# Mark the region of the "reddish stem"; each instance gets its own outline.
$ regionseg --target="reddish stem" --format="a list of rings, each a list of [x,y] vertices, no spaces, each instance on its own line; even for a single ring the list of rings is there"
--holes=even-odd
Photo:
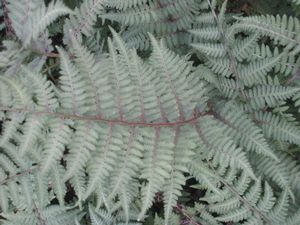
[[[9,11],[7,7],[8,3],[7,4],[7,0],[3,0],[2,2],[3,6],[4,17],[4,21],[6,28],[6,33],[8,37],[12,37],[14,35],[14,31],[12,25],[12,23],[9,17]]]
[[[176,208],[177,211],[181,214],[187,219],[189,220],[189,222],[195,225],[203,225],[199,223],[195,220],[195,219],[184,210],[182,205],[178,204],[177,204],[175,208]]]
[[[22,171],[21,172],[14,175],[10,176],[5,179],[1,181],[0,182],[0,186],[4,185],[5,184],[11,180],[18,179],[16,178],[21,177],[25,175],[29,174],[33,172],[34,168],[29,168],[29,169]]]
[[[195,124],[199,119],[200,118],[207,115],[211,115],[211,112],[200,113],[195,115],[191,118],[186,120],[181,120],[173,122],[157,122],[159,123],[144,122],[126,121],[118,119],[107,119],[97,116],[92,116],[76,115],[60,113],[47,111],[34,111],[30,109],[22,108],[12,108],[0,107],[0,111],[8,112],[23,113],[30,113],[37,116],[51,116],[60,118],[65,119],[69,119],[87,121],[94,121],[103,122],[111,124],[116,124],[133,127],[139,126],[146,127],[172,127],[183,126],[189,124]]]

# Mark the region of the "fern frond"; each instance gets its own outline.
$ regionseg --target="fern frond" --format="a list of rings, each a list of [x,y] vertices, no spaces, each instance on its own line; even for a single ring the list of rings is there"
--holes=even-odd
[[[88,97],[86,89],[87,86],[86,81],[75,66],[72,63],[69,58],[69,57],[65,51],[61,49],[58,49],[61,59],[61,71],[62,75],[60,78],[61,88],[63,91],[60,96],[61,102],[66,110],[72,110],[73,114],[77,114],[86,113],[87,109],[86,105]]]
[[[111,181],[111,192],[109,198],[114,197],[118,193],[123,190],[128,190],[130,189],[125,187],[130,184],[130,182],[134,183],[136,178],[138,177],[138,168],[140,168],[142,162],[141,159],[143,155],[144,146],[140,144],[144,138],[138,132],[137,128],[132,128],[125,131],[123,135],[127,138],[124,139],[128,141],[125,142],[125,146],[123,146],[122,151],[119,157],[121,156],[122,160],[117,167],[113,170],[112,174],[113,174]]]
[[[242,62],[243,60],[248,59],[251,54],[253,54],[253,48],[257,46],[258,35],[257,34],[253,34],[248,37],[241,40],[237,39],[234,41],[237,43],[234,43],[233,50],[232,50],[235,56],[238,60]]]
[[[241,78],[244,83],[248,86],[252,86],[252,85],[263,81],[268,73],[269,72],[274,68],[279,61],[281,57],[282,56],[276,56],[278,57],[264,59],[260,59],[256,61],[253,61],[246,66],[241,66],[239,69]]]
[[[13,101],[16,107],[28,106],[32,106],[33,102],[32,97],[30,93],[29,89],[26,88],[24,83],[23,83],[19,80],[14,80],[6,78],[8,77],[1,76],[0,79],[4,84],[10,87],[12,98],[13,96]]]
[[[233,106],[233,107],[228,106],[223,108],[219,115],[215,116],[228,128],[225,131],[227,134],[236,140],[249,151],[254,151],[258,153],[272,158],[273,159],[278,160],[277,156],[274,153],[270,147],[260,128],[254,124],[244,112],[238,107]]]
[[[186,31],[192,28],[195,16],[199,14],[198,11],[207,8],[205,1],[199,0],[193,0],[188,2],[184,1],[171,1],[151,0],[149,1],[142,1],[138,3],[135,1],[125,1],[124,3],[120,3],[120,1],[105,1],[103,5],[109,9],[116,9],[115,11],[109,10],[111,11],[101,14],[102,19],[107,19],[121,23],[124,26],[128,26],[129,28],[123,35],[124,40],[131,46],[145,50],[151,48],[149,36],[146,34],[149,32],[160,38],[164,38],[168,46],[172,47],[184,45],[190,41],[190,34]]]
[[[48,120],[49,128],[49,134],[47,135],[43,157],[43,162],[42,168],[41,170],[43,174],[47,174],[52,168],[53,167],[55,167],[57,162],[62,158],[65,148],[65,147],[69,142],[71,135],[71,131],[67,123],[64,121],[55,118],[49,121]]]
[[[89,168],[88,166],[89,179],[86,193],[86,197],[90,195],[98,186],[104,186],[104,183],[111,172],[113,171],[115,163],[123,144],[125,144],[122,139],[122,135],[125,131],[122,128],[111,125],[110,126],[102,127],[98,130],[100,139],[96,147],[100,147],[92,155]]]
[[[288,171],[284,163],[279,162],[275,162],[274,160],[259,159],[256,157],[255,166],[261,175],[271,179],[274,182],[283,190],[287,190],[292,198],[294,198],[294,195],[292,191],[290,186],[289,175]]]
[[[263,131],[267,137],[272,137],[277,139],[278,140],[283,141],[287,141],[291,143],[294,143],[298,145],[300,142],[300,134],[299,127],[289,122],[284,119],[270,113],[265,113],[259,112],[261,113],[256,113],[256,117],[259,122],[261,123]]]
[[[190,65],[185,61],[180,59],[172,52],[165,47],[164,47],[162,43],[158,43],[153,36],[150,36],[153,47],[152,55],[150,58],[150,62],[153,67],[161,76],[161,81],[157,84],[158,86],[156,91],[161,95],[163,90],[169,91],[168,96],[164,96],[164,98],[161,98],[162,103],[169,106],[165,109],[170,116],[167,117],[171,118],[178,117],[182,120],[191,117],[191,113],[195,106],[192,100],[193,98],[192,93],[189,89],[188,84],[184,80],[187,76],[190,70]],[[178,94],[183,91],[185,92],[184,97]],[[176,108],[178,112],[174,112],[174,108]],[[173,64],[175,60],[177,63]],[[170,108],[172,106],[172,113]],[[179,113],[176,115],[173,113]]]
[[[216,178],[213,172],[210,168],[209,168],[203,163],[199,163],[199,158],[197,158],[194,160],[188,165],[189,173],[194,176],[201,185],[200,188],[202,189],[206,189],[210,191],[215,192],[218,194],[221,194],[217,187],[218,187],[218,183],[215,178]]]
[[[105,5],[108,7],[113,8],[113,7],[120,10],[124,10],[129,8],[133,8],[139,6],[145,5],[147,2],[147,0],[136,1],[134,0],[125,1],[117,0],[114,0],[110,1],[105,1]]]
[[[111,215],[107,212],[103,210],[97,210],[92,207],[94,206],[89,205],[89,215],[91,223],[91,225],[107,225],[113,223],[117,225],[126,225],[124,224],[131,225],[141,225],[140,223],[127,221],[126,223],[121,220],[117,214],[117,216],[113,216]]]
[[[210,57],[214,57],[219,58],[217,57],[222,57],[226,56],[227,53],[225,48],[224,48],[223,44],[205,44],[200,43],[196,44],[192,44],[191,46],[198,50],[198,51],[202,52],[206,55]]]
[[[85,171],[86,163],[91,159],[92,153],[96,151],[99,132],[98,134],[99,128],[96,124],[87,123],[83,122],[79,122],[73,126],[77,128],[73,135],[72,140],[70,143],[70,153],[67,158],[67,172],[65,175],[66,180],[81,172],[81,171]],[[88,134],[87,139],[84,135]]]
[[[38,140],[40,136],[40,135],[43,131],[43,127],[45,126],[45,122],[46,122],[44,118],[38,118],[34,116],[28,116],[26,119],[25,124],[23,125],[21,130],[23,134],[18,137],[19,141],[19,150],[21,155],[24,155],[33,150],[35,144]]]
[[[299,92],[300,89],[296,88],[279,86],[266,85],[262,86],[256,86],[245,93],[253,109],[259,109],[263,108],[267,106],[271,107],[275,107],[279,102],[287,99],[292,97],[295,93]]]
[[[227,222],[231,221],[238,222],[242,220],[251,224],[250,221],[255,224],[263,224],[263,220],[266,223],[270,223],[270,219],[268,213],[270,213],[275,203],[275,198],[273,198],[273,191],[269,187],[267,183],[264,186],[265,188],[263,193],[261,189],[262,187],[261,181],[259,180],[253,183],[248,181],[250,180],[243,174],[235,178],[231,181],[225,178],[220,180],[225,186],[223,192],[221,196],[214,193],[207,193],[203,199],[204,201],[208,201],[210,203],[209,210],[212,213],[216,213],[220,215],[217,218],[218,221],[223,222]]]
[[[251,176],[256,179],[251,167],[244,152],[237,148],[234,143],[229,137],[224,135],[225,129],[224,131],[220,125],[215,121],[208,117],[202,120],[195,128],[198,134],[201,139],[202,145],[200,149],[204,152],[202,153],[206,160],[211,161],[215,164],[219,164],[220,160],[222,159],[223,166],[229,166],[237,169],[241,169]]]
[[[40,74],[36,74],[30,71],[29,68],[23,67],[22,69],[33,88],[32,92],[32,96],[34,96],[35,100],[35,105],[42,110],[55,110],[58,106],[58,102],[55,95],[55,92],[53,84],[46,79],[46,77],[45,77]]]
[[[155,195],[158,191],[162,189],[163,184],[165,183],[165,179],[170,177],[169,173],[171,172],[172,151],[171,151],[174,146],[169,144],[173,142],[167,139],[172,139],[172,132],[166,130],[157,129],[148,134],[144,138],[146,148],[153,146],[153,150],[148,150],[145,152],[144,171],[142,172],[143,176],[140,178],[148,180],[147,181],[146,185],[142,187],[142,196],[143,206],[140,214],[138,217],[140,221],[143,218],[146,212],[151,205]]]
[[[86,34],[84,35],[89,36],[92,30],[92,27],[96,21],[97,17],[97,15],[101,13],[103,9],[103,0],[88,0],[83,2],[80,6],[80,8],[76,8],[74,13],[75,14],[70,16],[70,17],[66,22],[65,26],[64,27],[64,32],[65,36],[64,38],[64,42],[69,43],[73,35],[77,38],[81,38],[81,33]]]
[[[192,160],[190,158],[193,152],[189,151],[189,147],[187,151],[183,152],[180,150],[186,147],[186,143],[185,143],[187,135],[189,130],[184,130],[178,127],[179,128],[175,128],[174,145],[172,155],[171,168],[170,175],[164,185],[164,204],[165,202],[164,210],[165,224],[169,224],[172,217],[173,207],[175,207],[179,196],[181,196],[182,187],[185,183],[186,179],[183,174],[184,173],[188,172],[187,164]],[[181,133],[181,138],[180,136]]]
[[[104,76],[100,80],[98,74],[101,70],[101,66],[102,68],[106,62],[101,63],[95,60],[95,56],[88,51],[85,47],[83,47],[75,37],[71,37],[72,42],[72,46],[74,49],[75,59],[74,59],[79,70],[80,74],[82,74],[84,79],[86,83],[86,87],[91,87],[86,91],[88,95],[85,101],[88,103],[85,103],[89,106],[90,110],[89,110],[91,114],[95,113],[99,116],[103,116],[103,114],[107,114],[115,110],[113,107],[112,100],[113,96],[111,94],[108,89],[109,83],[109,79]],[[104,108],[107,110],[103,112]],[[102,107],[103,104],[105,107]]]
[[[288,190],[284,190],[280,195],[277,202],[272,209],[268,214],[269,217],[272,222],[279,223],[277,222],[282,223],[286,220],[289,201],[289,197]]]
[[[277,15],[276,17],[271,15],[264,16],[255,16],[244,18],[237,18],[240,22],[234,25],[228,34],[229,38],[233,38],[232,34],[242,31],[251,31],[258,32],[262,35],[271,37],[275,42],[278,42],[283,45],[288,45],[292,47],[299,44],[300,38],[298,30],[299,28],[299,22],[298,18],[288,17],[286,15],[282,16]]]
[[[26,225],[33,224],[42,224],[47,222],[45,221],[51,221],[51,224],[56,225],[62,224],[67,225],[74,225],[75,222],[74,217],[78,212],[77,210],[69,211],[68,212],[66,208],[58,206],[50,206],[42,210],[36,207],[35,209],[30,212],[23,211],[15,213],[5,214],[5,218],[7,218],[8,219],[2,221],[3,225],[22,224]]]
[[[50,180],[51,180],[52,187],[58,201],[61,206],[64,206],[65,203],[64,198],[67,191],[67,187],[66,186],[63,177],[64,172],[65,174],[65,169],[60,165],[56,165],[58,166],[53,166],[50,172],[51,176]]]
[[[92,207],[92,206],[89,205],[89,213],[92,224],[93,225],[103,224],[107,224],[111,222],[113,219],[109,214],[105,215],[105,214],[100,215],[102,216],[102,218],[96,213]]]
[[[68,14],[72,14],[72,11],[67,7],[63,4],[64,3],[60,1],[52,2],[54,1],[50,2],[48,6],[46,8],[45,4],[41,4],[41,6],[35,10],[32,16],[31,16],[27,26],[27,34],[25,38],[24,39],[24,46],[28,46],[31,40],[34,39],[38,38],[39,34],[44,31],[44,29],[54,21],[60,16]]]
[[[289,103],[290,98],[294,98],[297,107],[300,90],[297,86],[299,51],[299,20],[294,18],[265,16],[235,18],[225,13],[227,1],[217,11],[218,1],[190,0],[111,0],[87,0],[75,9],[75,14],[60,1],[50,1],[48,6],[35,0],[26,0],[32,6],[22,9],[14,0],[9,0],[11,9],[17,12],[11,14],[17,36],[23,43],[23,47],[16,41],[3,41],[6,50],[0,53],[0,190],[1,224],[9,225],[16,224],[114,224],[118,225],[141,224],[134,221],[152,220],[152,207],[158,193],[162,195],[164,221],[156,217],[155,223],[175,224],[198,223],[210,225],[228,223],[249,225],[278,224],[295,224],[299,219],[299,162],[291,156],[300,144],[300,133],[296,115]],[[57,47],[58,53],[54,52],[50,37],[58,30],[40,35],[57,17],[70,14],[64,28],[66,48]],[[190,207],[181,206],[185,201],[185,185],[198,181],[191,188],[199,189],[203,198],[198,199],[198,192]],[[167,45],[179,52],[188,43],[198,52],[181,56],[170,50]],[[119,29],[120,35],[104,20],[119,22],[110,24]],[[96,23],[98,15],[103,23]],[[30,33],[24,37],[25,27]],[[25,11],[29,16],[23,20]],[[112,33],[112,38],[104,39]]]
[[[0,138],[0,146],[2,147],[12,139],[19,128],[21,124],[24,120],[25,119],[25,115],[22,113],[12,113],[11,115],[7,115],[7,120],[4,120],[3,123],[4,128],[2,130]]]
[[[11,21],[13,29],[13,30],[16,34],[20,40],[24,40],[26,35],[25,34],[26,30],[24,28],[29,22],[29,21],[34,14],[37,9],[43,4],[43,2],[36,0],[20,0],[22,1],[9,0],[8,3],[9,17]]]
[[[193,35],[200,39],[209,40],[214,40],[216,41],[221,39],[219,31],[217,27],[202,27],[204,28],[199,28],[188,31]],[[197,45],[198,44],[194,45],[197,46]],[[198,20],[199,22],[199,17]]]

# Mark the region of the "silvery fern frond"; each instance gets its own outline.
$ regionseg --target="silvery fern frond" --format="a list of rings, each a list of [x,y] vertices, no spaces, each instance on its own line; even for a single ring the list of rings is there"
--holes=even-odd
[[[23,41],[24,46],[27,47],[33,39],[37,39],[40,34],[45,30],[45,28],[58,18],[58,17],[63,15],[72,14],[72,11],[64,5],[62,1],[54,1],[50,2],[47,6],[43,2],[34,0],[23,1],[23,4],[18,1],[10,0],[9,3],[9,9],[11,13],[10,16],[12,23],[13,28],[17,35],[19,39]]]
[[[299,161],[300,131],[297,112],[300,96],[299,81],[299,20],[293,17],[281,16],[239,16],[226,13],[227,0],[222,4],[215,0],[122,0],[92,0],[82,1],[73,12],[60,1],[49,1],[48,5],[42,1],[28,0],[19,2],[7,0],[12,27],[15,31],[12,40],[3,41],[4,50],[0,52],[0,222],[6,225],[25,224],[107,225],[148,224],[194,224],[219,225],[225,223],[236,225],[279,225],[283,224],[294,225],[299,224],[299,184],[300,166]],[[46,28],[59,17],[60,25],[54,33]]]

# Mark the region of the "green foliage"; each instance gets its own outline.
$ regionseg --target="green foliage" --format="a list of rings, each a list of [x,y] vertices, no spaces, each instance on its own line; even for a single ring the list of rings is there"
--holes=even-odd
[[[3,41],[4,48],[0,54],[0,223],[5,225],[34,224],[48,225],[149,224],[235,224],[295,225],[300,223],[300,172],[299,157],[300,135],[298,107],[300,99],[299,77],[300,23],[296,17],[264,15],[243,16],[226,13],[227,1],[220,5],[215,1],[206,0],[141,0],[97,0],[78,1],[73,5],[59,1],[8,0],[2,4],[9,10],[8,17],[11,23],[4,25],[13,28],[13,38]],[[55,27],[56,22],[65,25]],[[149,54],[138,50],[147,50]]]

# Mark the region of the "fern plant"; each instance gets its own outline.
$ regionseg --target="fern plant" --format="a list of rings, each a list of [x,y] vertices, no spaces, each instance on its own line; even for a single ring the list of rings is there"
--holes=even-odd
[[[299,20],[295,17],[279,16],[260,16],[242,17],[226,13],[226,1],[219,10],[215,1],[151,1],[87,0],[72,11],[60,1],[43,2],[32,0],[24,1],[25,7],[17,0],[8,0],[9,17],[14,33],[14,39],[2,41],[5,48],[0,54],[0,116],[1,124],[0,147],[0,208],[1,224],[7,225],[26,224],[61,224],[65,225],[110,224],[244,224],[297,225],[300,221],[299,201],[300,189],[300,166],[296,157],[299,153],[300,133],[297,110],[299,106],[300,90],[298,83],[300,50]],[[100,31],[110,30],[111,35],[105,43],[107,50],[96,41],[91,40],[97,29],[97,16],[102,19],[109,19],[121,23],[113,28],[103,24]],[[63,40],[58,47],[51,44],[57,37],[52,37],[48,27],[59,18],[64,21]],[[185,191],[187,180],[197,181],[192,187],[202,193],[192,203],[182,204],[180,198]],[[182,43],[193,48],[187,56],[175,53],[172,49]],[[148,222],[153,215],[153,204],[163,202],[163,208],[153,221]],[[151,49],[150,56],[146,57],[138,53],[138,49]],[[169,33],[181,32],[185,35],[170,38]],[[121,35],[114,31],[122,26]],[[137,34],[137,39],[127,37]],[[180,17],[173,22],[174,16]]]

